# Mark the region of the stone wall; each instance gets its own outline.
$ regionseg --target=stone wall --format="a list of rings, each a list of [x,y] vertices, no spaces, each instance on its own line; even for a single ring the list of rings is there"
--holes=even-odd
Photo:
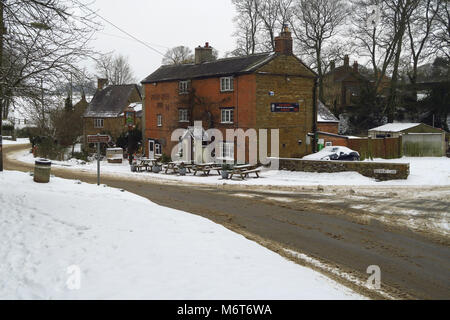
[[[407,179],[410,173],[410,167],[409,163],[392,163],[370,162],[323,161],[306,160],[296,159],[291,159],[281,158],[279,161],[280,170],[296,171],[325,173],[346,172],[357,172],[364,176],[384,181],[389,180]]]

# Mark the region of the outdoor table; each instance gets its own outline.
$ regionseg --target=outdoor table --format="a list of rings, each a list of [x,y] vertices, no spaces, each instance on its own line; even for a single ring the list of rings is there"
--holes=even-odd
[[[137,166],[138,170],[140,170],[140,168],[145,168],[146,172],[147,170],[148,172],[150,167],[150,171],[154,165],[155,165],[157,161],[156,159],[141,158],[137,160],[139,161],[139,162]]]
[[[207,163],[203,164],[195,164],[193,165],[194,175],[196,175],[199,171],[203,172],[203,174],[207,176],[209,175],[211,170],[213,170],[213,168],[212,167],[216,164],[214,163]]]
[[[174,162],[170,162],[166,164],[164,168],[165,168],[165,174],[168,174],[168,171],[171,170],[172,170],[174,174],[175,173],[178,171],[178,164],[180,163]]]

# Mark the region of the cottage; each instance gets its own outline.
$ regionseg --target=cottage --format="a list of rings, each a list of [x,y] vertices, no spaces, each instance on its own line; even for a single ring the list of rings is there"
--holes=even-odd
[[[134,84],[126,85],[113,85],[105,87],[106,81],[99,78],[97,91],[92,100],[89,104],[83,116],[83,126],[84,144],[86,147],[87,135],[104,134],[109,134],[115,140],[126,128],[124,112],[131,106],[141,110],[142,97],[138,86]]]
[[[350,66],[350,60],[348,54],[344,58],[344,64],[337,68],[334,61],[331,62],[331,68],[330,72],[326,73],[323,78],[324,103],[332,107],[333,112],[344,112],[349,107],[354,106],[357,98],[360,93],[361,88],[370,84],[373,80],[371,77],[361,72],[359,63],[356,60],[352,66]],[[389,78],[384,77],[380,87],[380,92],[389,86]]]
[[[316,130],[316,83],[317,75],[293,54],[291,32],[286,27],[275,41],[276,47],[275,52],[264,53],[213,61],[212,48],[209,44],[195,49],[195,63],[179,65],[163,66],[142,81],[144,88],[144,107],[146,151],[149,156],[164,154],[170,155],[178,141],[172,141],[172,134],[176,129],[193,127],[195,121],[200,121],[204,130],[212,128],[220,130],[225,137],[225,129],[280,129],[279,155],[283,157],[301,157],[313,151],[313,142],[309,135]],[[234,158],[235,141],[222,141],[223,156]]]

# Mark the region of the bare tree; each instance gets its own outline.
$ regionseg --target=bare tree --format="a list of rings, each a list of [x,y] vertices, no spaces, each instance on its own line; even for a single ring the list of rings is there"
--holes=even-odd
[[[450,5],[448,0],[438,0],[440,4],[439,9],[440,10],[436,10],[436,24],[431,37],[432,39],[432,43],[438,52],[444,55],[450,60]]]
[[[17,97],[27,97],[31,99],[35,96],[36,87],[41,87],[41,83],[48,88],[54,87],[61,79],[62,75],[70,73],[77,69],[77,64],[93,54],[88,44],[98,27],[98,23],[94,19],[95,15],[82,1],[74,0],[0,0],[0,114],[4,115],[8,113],[3,111],[4,107],[9,108],[11,101]],[[0,172],[3,168],[0,153]]]
[[[417,79],[418,62],[422,61],[422,56],[427,53],[431,54],[433,50],[430,46],[431,38],[436,21],[435,19],[438,13],[441,4],[439,0],[421,0],[417,8],[411,17],[407,22],[409,41],[409,48],[412,66],[412,70],[408,74],[411,83],[416,85]]]
[[[348,9],[345,1],[341,0],[297,0],[294,8],[292,22],[293,32],[298,41],[298,46],[303,54],[314,56],[315,60],[314,66],[319,76],[319,98],[323,100],[323,77],[324,71],[323,58],[324,48],[334,36],[338,33],[339,29],[344,23],[348,13]]]
[[[386,0],[390,12],[392,13],[389,17],[388,21],[390,21],[395,35],[396,45],[393,61],[393,67],[392,74],[389,97],[388,98],[387,110],[388,122],[392,123],[394,121],[397,102],[397,90],[399,75],[399,69],[401,61],[401,58],[405,33],[407,32],[408,22],[418,6],[420,0]]]
[[[133,72],[129,63],[128,58],[120,54],[116,55],[110,54],[105,54],[97,60],[96,68],[99,75],[104,78],[108,79],[108,83],[112,85],[117,85],[128,84],[136,82]]]
[[[167,50],[162,61],[163,65],[174,65],[185,64],[194,62],[194,56],[191,49],[187,47],[183,46],[178,46]]]
[[[259,28],[261,23],[259,12],[259,0],[232,0],[238,14],[238,16],[234,19],[238,29],[235,34],[237,41],[237,50],[235,50],[238,55],[243,55],[254,54],[257,52],[258,40],[257,40]]]

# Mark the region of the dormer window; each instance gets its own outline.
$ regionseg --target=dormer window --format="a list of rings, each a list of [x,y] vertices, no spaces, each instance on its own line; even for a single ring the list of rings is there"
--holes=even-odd
[[[229,92],[234,91],[234,81],[233,77],[224,77],[220,78],[220,91],[223,92]]]
[[[189,92],[189,85],[190,81],[180,81],[179,84],[179,94],[188,94]]]

